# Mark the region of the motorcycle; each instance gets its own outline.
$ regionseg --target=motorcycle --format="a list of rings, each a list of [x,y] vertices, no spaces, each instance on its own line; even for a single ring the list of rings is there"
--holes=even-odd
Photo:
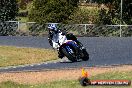
[[[90,60],[89,59],[89,55],[87,51],[86,52],[86,48],[84,48],[82,43],[78,41],[76,37],[72,34],[71,33],[69,34],[64,34],[60,32],[59,34],[58,32],[59,39],[56,41],[59,41],[55,43],[58,43],[56,45],[58,52],[58,53],[60,56],[60,58],[63,58],[64,56],[68,58],[70,61],[75,62],[82,59],[84,61]],[[52,42],[54,34],[54,33],[49,32],[49,36],[48,39],[51,46],[52,46]]]

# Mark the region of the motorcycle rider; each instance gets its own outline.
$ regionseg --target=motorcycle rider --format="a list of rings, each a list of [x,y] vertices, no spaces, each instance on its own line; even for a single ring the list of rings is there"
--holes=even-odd
[[[48,29],[49,27],[49,38],[50,44],[54,49],[58,49],[60,45],[62,45],[63,42],[67,40],[67,39],[64,33],[63,33],[59,30],[57,28],[56,24],[53,24],[49,25]]]
[[[48,26],[49,32],[48,39],[50,44],[53,48],[58,50],[58,56],[59,58],[63,58],[65,56],[60,52],[59,51],[59,46],[62,45],[63,42],[67,40],[66,36],[64,36],[65,34],[60,31],[57,27],[57,24],[51,24]]]
[[[63,58],[65,56],[60,52],[59,51],[59,46],[63,44],[64,42],[64,41],[68,40],[72,40],[76,42],[77,43],[79,47],[83,47],[83,44],[82,46],[81,42],[78,41],[76,37],[72,34],[68,34],[65,32],[60,31],[57,27],[57,24],[53,23],[55,24],[50,24],[48,27],[49,31],[48,40],[50,44],[53,48],[58,50],[58,56],[59,58]]]

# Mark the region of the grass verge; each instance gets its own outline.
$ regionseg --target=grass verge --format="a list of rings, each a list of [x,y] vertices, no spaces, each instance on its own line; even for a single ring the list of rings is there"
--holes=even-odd
[[[83,87],[79,84],[79,81],[75,80],[59,80],[61,81],[57,81],[48,83],[41,84],[31,85],[27,85],[15,83],[10,81],[4,82],[0,84],[0,88],[85,88]],[[90,77],[91,80],[98,79],[127,79],[131,80],[132,78],[132,71],[122,72],[114,71],[116,72],[111,72],[100,74],[99,74],[95,76]],[[88,87],[84,87],[87,88],[132,88],[132,86],[86,86]]]
[[[0,46],[0,67],[10,66],[23,65],[27,64],[38,63],[48,61],[57,59],[57,52],[53,51],[55,50],[46,49],[30,48],[22,48],[18,47],[4,46]]]

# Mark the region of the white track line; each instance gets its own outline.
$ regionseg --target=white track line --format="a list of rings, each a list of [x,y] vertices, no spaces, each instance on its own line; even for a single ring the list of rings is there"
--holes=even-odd
[[[23,68],[29,66],[33,67],[34,66],[38,66],[43,64],[47,64],[60,62],[59,58],[58,60],[46,61],[48,62],[37,63],[24,65],[12,66],[4,67],[0,67],[0,69],[5,69],[18,68]]]

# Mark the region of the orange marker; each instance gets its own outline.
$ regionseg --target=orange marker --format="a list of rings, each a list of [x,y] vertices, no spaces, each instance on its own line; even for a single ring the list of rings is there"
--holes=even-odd
[[[88,77],[88,73],[83,69],[85,68],[82,68],[82,77]]]

